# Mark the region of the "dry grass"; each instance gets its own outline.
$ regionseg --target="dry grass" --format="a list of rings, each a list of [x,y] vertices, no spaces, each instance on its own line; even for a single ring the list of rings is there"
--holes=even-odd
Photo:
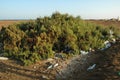
[[[105,26],[111,26],[109,27],[113,26],[111,27],[116,27],[120,28],[120,21],[116,21],[108,20],[86,20],[86,21],[97,24]]]
[[[6,26],[10,25],[23,22],[27,22],[29,20],[1,20],[0,23],[0,30],[2,26],[8,27]]]

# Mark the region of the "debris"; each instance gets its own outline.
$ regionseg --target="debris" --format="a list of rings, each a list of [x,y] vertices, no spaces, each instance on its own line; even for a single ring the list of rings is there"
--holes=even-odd
[[[38,67],[34,66],[32,67],[35,69]]]
[[[104,43],[105,45],[105,49],[109,48],[110,46],[111,48],[111,43],[109,41],[105,41]]]
[[[110,43],[109,42],[109,41],[105,41],[104,44]]]
[[[54,68],[58,66],[59,64],[57,62],[55,65],[54,63]]]
[[[111,47],[111,44],[110,43],[106,44],[106,47],[104,48],[108,48]]]
[[[90,52],[88,52],[81,50],[81,52],[80,50],[81,54],[85,55],[89,53]]]
[[[42,74],[42,78],[48,80],[50,79],[46,76],[44,75],[43,75]]]
[[[112,38],[112,43],[116,43],[116,39]]]
[[[105,41],[104,44],[106,46],[100,49],[102,51],[110,47],[111,47],[111,43],[109,41]]]
[[[0,57],[0,60],[8,60],[8,58],[6,57]]]
[[[111,39],[113,37],[113,33],[114,33],[111,29],[109,33],[110,33],[110,35]]]
[[[51,69],[56,67],[60,64],[57,63],[55,64],[51,64],[50,67],[49,65],[47,69]]]
[[[53,67],[53,65],[50,65],[50,67],[49,65],[47,69],[52,69]]]
[[[89,48],[90,53],[91,52],[94,52],[95,50],[91,48]]]
[[[95,68],[96,64],[92,64],[94,65],[88,67],[87,70],[87,71],[91,70]]]

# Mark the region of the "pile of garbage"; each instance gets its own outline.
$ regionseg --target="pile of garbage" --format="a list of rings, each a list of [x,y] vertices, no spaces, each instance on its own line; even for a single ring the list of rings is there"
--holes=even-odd
[[[3,53],[1,53],[0,56],[0,60],[8,60],[8,58],[3,56]]]

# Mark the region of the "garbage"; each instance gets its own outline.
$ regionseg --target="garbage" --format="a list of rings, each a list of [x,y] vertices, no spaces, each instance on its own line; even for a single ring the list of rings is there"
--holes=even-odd
[[[104,43],[105,45],[105,49],[109,48],[110,46],[111,48],[111,43],[109,41],[105,41]]]
[[[8,58],[6,57],[0,57],[0,60],[8,60]]]
[[[110,47],[111,47],[111,43],[109,41],[105,41],[104,44],[106,46],[100,49],[102,51]]]
[[[53,67],[53,65],[50,65],[50,67],[49,65],[47,69],[52,69]]]
[[[34,66],[32,67],[35,69],[38,67]]]
[[[54,63],[54,68],[58,66],[58,63],[56,63],[55,65]]]
[[[94,52],[95,50],[91,48],[89,48],[90,53],[91,52]]]
[[[111,44],[109,43],[107,43],[105,48],[107,48],[111,47]]]
[[[105,41],[104,44],[110,43],[109,42],[109,41]]]
[[[112,38],[112,43],[116,43],[116,39]]]
[[[109,32],[110,34],[111,39],[113,37],[113,33],[114,33],[111,29]]]
[[[43,75],[42,74],[42,78],[46,80],[50,80],[49,79],[47,76]]]
[[[88,67],[87,70],[87,71],[91,70],[95,68],[96,64],[92,64],[94,65]]]
[[[57,63],[56,64],[52,64],[46,68],[48,69],[46,70],[51,69],[56,67],[60,64]]]
[[[81,54],[85,55],[89,53],[90,52],[88,52],[81,50],[81,52],[80,50]]]

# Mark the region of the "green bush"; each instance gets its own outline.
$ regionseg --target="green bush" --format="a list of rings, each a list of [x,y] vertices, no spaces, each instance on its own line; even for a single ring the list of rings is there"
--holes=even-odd
[[[67,55],[80,54],[80,50],[84,50],[87,51],[91,48],[94,49],[98,49],[103,47],[104,46],[103,42],[106,40],[110,39],[110,35],[109,31],[112,29],[114,33],[115,34],[113,34],[115,38],[120,37],[120,32],[118,29],[109,27],[102,26],[90,23],[87,22],[83,20],[78,16],[79,17],[74,17],[70,15],[66,14],[61,14],[58,12],[53,14],[50,17],[38,18],[34,21],[32,21],[15,25],[11,25],[7,27],[3,27],[0,32],[0,52],[9,57],[20,61],[23,62],[24,65],[28,65],[34,63],[39,60],[44,59],[46,59],[50,57],[54,57],[54,51],[57,52],[62,52],[66,54]]]

